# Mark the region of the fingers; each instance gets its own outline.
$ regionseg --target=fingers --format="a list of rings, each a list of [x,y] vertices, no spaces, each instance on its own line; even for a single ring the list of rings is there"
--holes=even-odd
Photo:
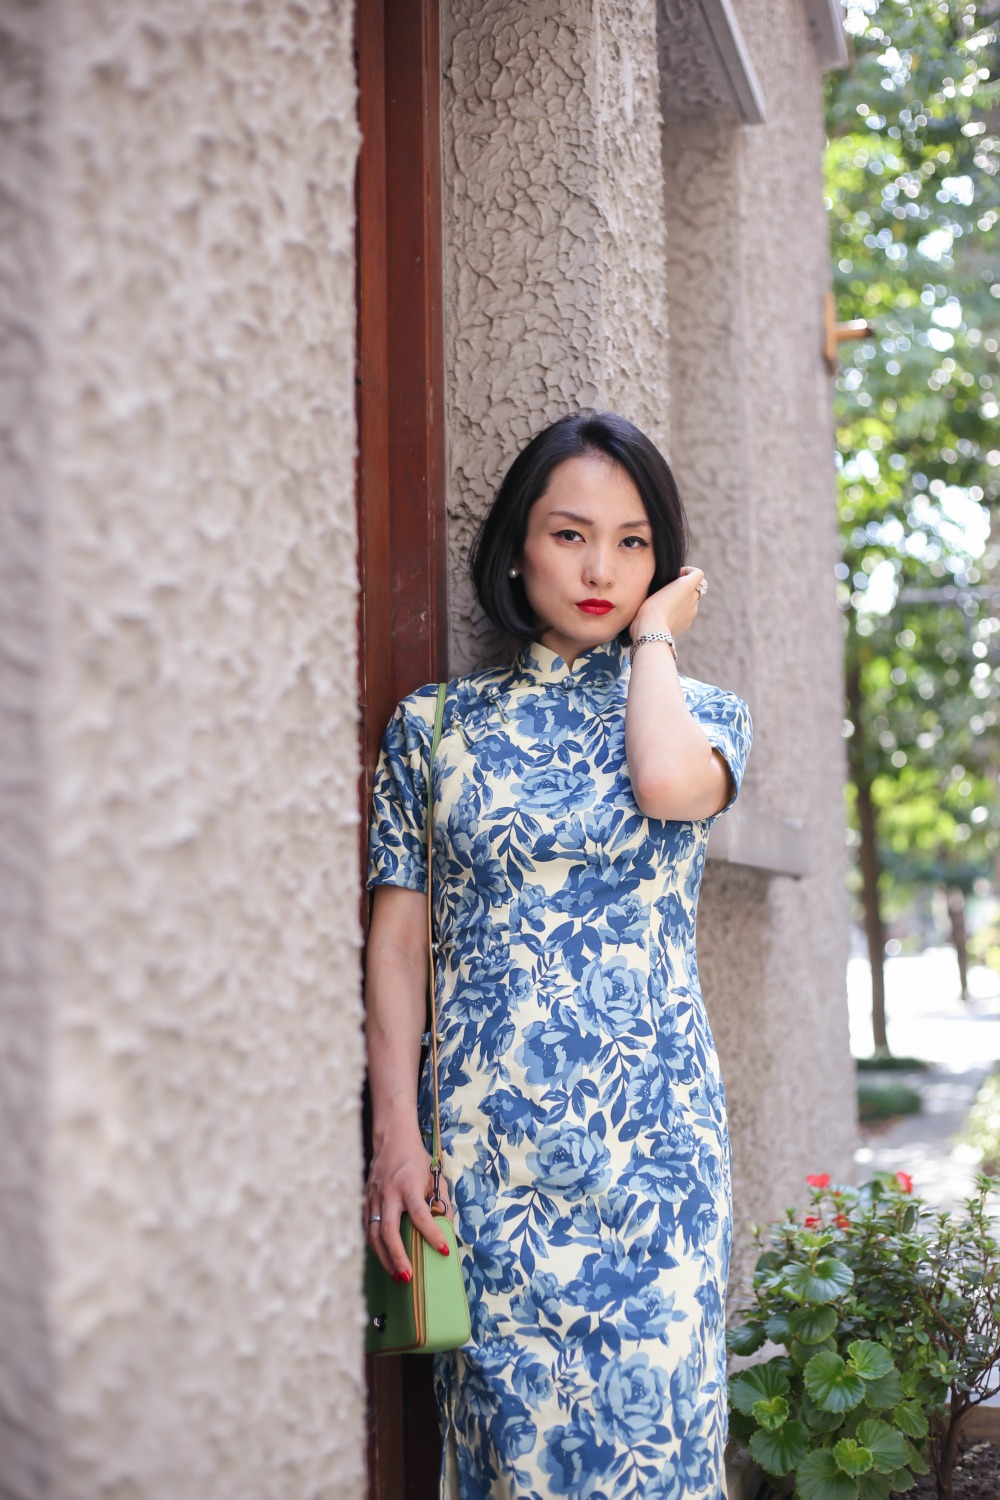
[[[408,1280],[413,1273],[400,1232],[400,1219],[405,1205],[399,1187],[382,1183],[380,1176],[373,1176],[369,1180],[366,1194],[367,1212],[367,1239],[373,1251],[386,1271],[396,1280]]]
[[[366,1196],[367,1210],[367,1240],[384,1269],[395,1279],[409,1281],[412,1275],[412,1266],[400,1231],[400,1220],[404,1212],[408,1214],[414,1227],[435,1251],[441,1254],[449,1254],[448,1245],[429,1206],[428,1199],[433,1189],[433,1180],[429,1173],[423,1185],[423,1193],[413,1189],[402,1194],[397,1190],[382,1188],[375,1182],[370,1182]],[[447,1213],[451,1216],[451,1205],[447,1203]]]
[[[409,1281],[412,1276],[412,1266],[406,1252],[400,1232],[400,1221],[402,1213],[402,1205],[397,1202],[393,1204],[384,1204],[382,1222],[376,1227],[379,1231],[377,1237],[370,1237],[373,1249],[384,1267],[395,1280]]]
[[[688,628],[697,615],[698,609],[704,595],[708,589],[708,581],[703,570],[695,566],[686,565],[680,569],[679,580],[683,577],[690,590],[686,602],[689,617],[687,623],[683,628]]]
[[[387,1218],[381,1205],[377,1205],[368,1212],[368,1221],[366,1227],[366,1238],[370,1247],[383,1267],[392,1275],[394,1271],[392,1264],[385,1249],[383,1227],[387,1225]]]
[[[440,1254],[446,1255],[450,1253],[448,1243],[441,1231],[439,1219],[433,1215],[428,1204],[424,1201],[411,1206],[409,1210],[414,1226],[431,1247]]]
[[[651,595],[644,603],[632,627],[633,638],[647,631],[666,628],[677,636],[689,630],[695,621],[702,595],[708,587],[703,570],[692,565],[685,565],[674,580]]]

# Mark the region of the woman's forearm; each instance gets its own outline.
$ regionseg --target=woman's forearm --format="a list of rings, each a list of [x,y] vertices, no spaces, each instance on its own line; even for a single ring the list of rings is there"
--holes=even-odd
[[[387,1136],[418,1136],[417,1095],[420,1048],[425,1022],[427,967],[426,899],[420,892],[387,887],[378,889],[373,910],[367,954],[366,987],[366,1034],[374,1148],[378,1152]]]
[[[638,646],[633,658],[626,710],[626,758],[635,798],[644,815],[660,820],[695,820],[709,817],[723,809],[731,793],[728,767],[690,713],[685,702],[674,654],[668,641],[655,638]],[[632,642],[639,643],[644,635],[668,631],[675,637],[687,631],[695,621],[705,577],[699,568],[685,567],[676,579],[647,598],[631,624]]]
[[[420,1043],[424,1027],[427,971],[426,897],[418,892],[383,886],[376,893],[369,937],[366,988],[366,1025],[373,1134],[373,1154],[366,1193],[369,1244],[387,1270],[398,1279],[410,1280],[413,1268],[400,1235],[401,1213],[407,1213],[418,1232],[444,1256],[450,1251],[427,1203],[432,1187],[429,1156],[419,1133],[417,1094]]]
[[[706,818],[721,810],[730,795],[728,768],[686,707],[677,667],[669,644],[663,641],[652,641],[640,647],[633,660],[626,712],[626,756],[635,798],[644,815],[661,820],[682,820]]]

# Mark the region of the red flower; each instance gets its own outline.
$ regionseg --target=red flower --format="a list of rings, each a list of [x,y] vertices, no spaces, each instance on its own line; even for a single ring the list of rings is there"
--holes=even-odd
[[[806,1180],[808,1186],[819,1189],[825,1189],[829,1187],[831,1178],[828,1173],[809,1175]]]
[[[804,1220],[804,1226],[807,1228],[816,1228],[820,1226],[822,1221],[820,1217],[815,1215],[809,1215]]]
[[[849,1227],[851,1222],[848,1216],[842,1213],[837,1215],[835,1220],[836,1226],[843,1229]]]
[[[897,1184],[903,1193],[912,1193],[913,1189],[913,1179],[911,1174],[900,1171],[895,1174]]]

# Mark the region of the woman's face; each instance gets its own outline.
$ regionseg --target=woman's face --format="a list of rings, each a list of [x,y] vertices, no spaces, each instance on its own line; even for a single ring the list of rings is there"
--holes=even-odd
[[[630,625],[649,590],[655,571],[652,531],[639,492],[627,473],[599,454],[567,459],[554,470],[546,491],[530,510],[522,555],[515,561],[521,572],[528,602],[539,625],[539,640],[570,664],[583,649],[610,641]]]

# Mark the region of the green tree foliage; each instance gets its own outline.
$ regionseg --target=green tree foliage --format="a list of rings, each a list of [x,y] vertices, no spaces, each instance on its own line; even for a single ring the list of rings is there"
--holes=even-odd
[[[874,335],[843,349],[835,391],[842,545],[839,592],[845,619],[849,700],[848,749],[858,841],[868,840],[869,883],[938,881],[966,888],[995,865],[1000,805],[996,724],[1000,683],[1000,359],[1000,43],[996,0],[848,0],[847,15],[856,55],[850,70],[830,77],[828,97],[827,192],[838,322],[866,319]],[[875,963],[881,964],[877,915],[867,926]]]

